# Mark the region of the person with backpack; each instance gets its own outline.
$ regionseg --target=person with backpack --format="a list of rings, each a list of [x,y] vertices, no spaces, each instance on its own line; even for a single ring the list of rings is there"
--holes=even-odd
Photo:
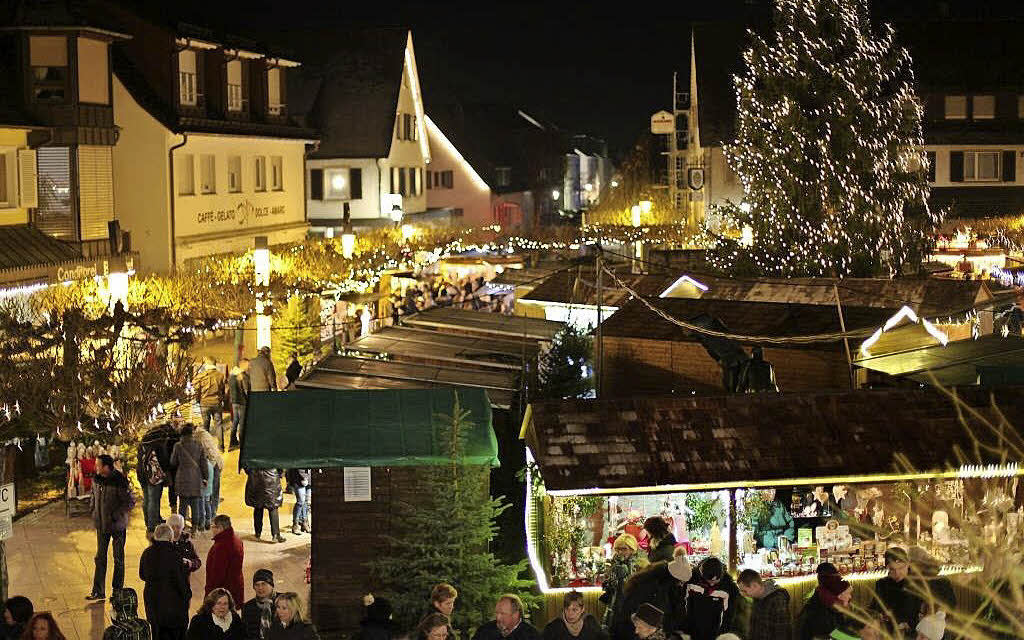
[[[148,534],[152,534],[156,526],[164,522],[160,512],[160,504],[165,486],[170,487],[170,458],[171,448],[179,436],[170,424],[164,423],[152,427],[143,435],[137,450],[137,462],[136,473],[142,491],[144,520]]]

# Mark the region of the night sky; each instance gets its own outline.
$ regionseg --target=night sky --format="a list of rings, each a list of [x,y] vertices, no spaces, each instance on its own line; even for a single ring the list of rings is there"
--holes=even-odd
[[[412,29],[428,111],[431,103],[454,96],[465,101],[509,103],[530,110],[572,132],[589,134],[606,139],[614,156],[620,156],[648,128],[650,113],[671,106],[672,71],[685,78],[688,70],[689,25],[694,21],[743,20],[769,14],[769,0],[725,0],[646,3],[612,2],[468,2],[293,0],[159,0],[164,12],[172,5],[184,20],[275,43],[300,53],[316,35],[360,25],[403,26]],[[1024,11],[1018,2],[903,0],[897,2],[873,1],[875,20],[914,21],[942,18],[964,20],[966,29],[977,19],[1020,19]]]

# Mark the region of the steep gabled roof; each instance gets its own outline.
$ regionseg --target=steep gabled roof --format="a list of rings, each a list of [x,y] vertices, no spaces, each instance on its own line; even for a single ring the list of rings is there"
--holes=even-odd
[[[289,91],[297,115],[304,116],[306,123],[322,132],[319,148],[309,156],[315,158],[383,158],[389,155],[393,136],[399,96],[405,63],[405,53],[410,34],[405,28],[376,28],[339,33],[329,50],[328,58],[321,64],[308,66],[290,74]]]

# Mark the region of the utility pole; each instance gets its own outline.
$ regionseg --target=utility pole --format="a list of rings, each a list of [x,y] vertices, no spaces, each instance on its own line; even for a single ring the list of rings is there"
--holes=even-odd
[[[602,288],[603,272],[603,250],[601,242],[601,236],[599,232],[597,240],[597,252],[595,261],[596,273],[596,287],[597,323],[596,330],[597,356],[595,360],[595,368],[596,394],[598,398],[602,398],[603,371],[602,306],[603,292]]]

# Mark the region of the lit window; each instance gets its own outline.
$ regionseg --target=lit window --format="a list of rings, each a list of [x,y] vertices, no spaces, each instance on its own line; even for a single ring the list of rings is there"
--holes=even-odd
[[[34,100],[44,102],[64,102],[67,95],[68,83],[68,63],[67,40],[64,36],[30,36],[30,63],[32,75],[32,95]]]
[[[196,50],[186,49],[179,52],[178,56],[179,74],[179,96],[180,104],[187,106],[194,106],[198,104],[197,83],[197,71]]]
[[[229,156],[228,161],[228,188],[229,192],[236,193],[241,192],[241,156]]]
[[[195,195],[195,179],[194,156],[191,154],[182,154],[177,157],[176,178],[177,176],[177,189],[178,195]]]
[[[994,181],[1000,179],[1000,153],[997,151],[981,151],[973,152],[969,151],[964,153],[964,179],[968,181]]]
[[[211,154],[202,154],[200,159],[201,193],[206,194],[212,194],[216,193],[216,179],[215,156]]]
[[[973,108],[972,115],[973,119],[993,119],[995,116],[995,99],[993,95],[978,95],[972,97]]]
[[[271,156],[271,189],[275,191],[279,191],[283,190],[283,179],[282,156]]]
[[[256,156],[254,159],[254,191],[261,192],[266,190],[266,156]]]
[[[240,112],[243,106],[242,89],[242,62],[239,60],[232,60],[227,63],[227,107],[229,111]]]
[[[966,96],[960,95],[947,95],[945,98],[945,119],[966,119],[967,115],[967,100]]]
[[[345,168],[336,168],[324,170],[324,177],[326,189],[326,199],[331,199],[348,200],[350,197],[350,190],[349,169]]]

